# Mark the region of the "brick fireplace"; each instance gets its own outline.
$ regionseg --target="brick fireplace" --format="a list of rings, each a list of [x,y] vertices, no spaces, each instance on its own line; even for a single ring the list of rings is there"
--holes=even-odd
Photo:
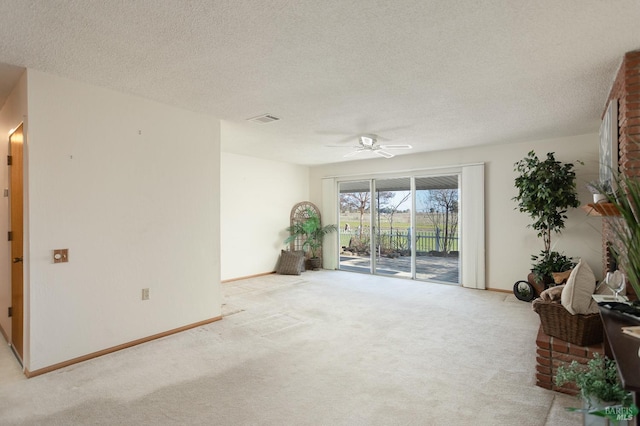
[[[640,50],[626,53],[614,81],[603,112],[603,118],[610,102],[617,102],[618,118],[618,172],[630,177],[640,178]],[[576,386],[568,385],[561,387],[555,386],[554,379],[558,367],[574,361],[585,364],[592,358],[594,353],[604,353],[603,343],[587,347],[577,346],[556,338],[546,335],[541,326],[536,339],[536,384],[541,387],[570,394],[577,394]],[[613,221],[621,220],[611,216],[602,218],[603,272],[611,271],[618,269],[609,247],[616,243]]]
[[[545,334],[541,325],[536,340],[536,385],[544,388],[572,395],[576,395],[578,391],[575,385],[568,383],[562,386],[558,386],[553,382],[559,366],[568,364],[574,361],[582,364],[586,364],[597,353],[604,356],[604,350],[603,343],[596,344],[591,346],[581,346],[572,344],[558,338],[549,336]]]

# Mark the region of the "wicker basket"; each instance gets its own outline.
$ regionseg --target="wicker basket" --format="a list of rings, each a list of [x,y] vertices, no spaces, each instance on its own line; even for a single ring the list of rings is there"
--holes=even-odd
[[[533,306],[534,311],[539,314],[544,333],[550,336],[555,337],[573,344],[581,346],[588,346],[601,343],[604,338],[602,321],[599,313],[580,315],[573,315],[566,310],[561,303],[536,300]]]

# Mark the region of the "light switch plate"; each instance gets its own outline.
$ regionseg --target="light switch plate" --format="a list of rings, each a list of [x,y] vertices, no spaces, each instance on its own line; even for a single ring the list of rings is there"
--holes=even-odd
[[[53,253],[53,259],[54,263],[64,263],[68,262],[68,249],[55,249]]]

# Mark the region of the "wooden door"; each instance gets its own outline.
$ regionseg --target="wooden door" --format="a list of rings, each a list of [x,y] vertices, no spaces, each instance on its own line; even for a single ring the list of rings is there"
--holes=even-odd
[[[10,136],[9,140],[10,144],[9,150],[10,156],[9,167],[10,189],[11,261],[11,333],[11,346],[22,362],[23,356],[23,323],[24,319],[23,262],[23,146],[24,138],[22,123]]]

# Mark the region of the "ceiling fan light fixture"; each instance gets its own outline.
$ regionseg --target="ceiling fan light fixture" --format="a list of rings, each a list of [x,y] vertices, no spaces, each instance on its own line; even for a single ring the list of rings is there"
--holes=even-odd
[[[375,139],[371,137],[367,136],[360,136],[360,143],[364,146],[368,147],[372,147],[375,142]]]

